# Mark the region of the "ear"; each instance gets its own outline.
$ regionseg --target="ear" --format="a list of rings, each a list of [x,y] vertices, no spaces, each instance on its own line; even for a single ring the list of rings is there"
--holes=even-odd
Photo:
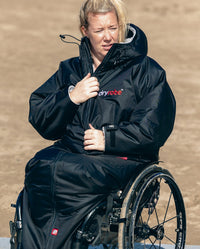
[[[83,36],[87,36],[87,28],[86,30],[85,26],[81,26],[81,31],[83,35]]]

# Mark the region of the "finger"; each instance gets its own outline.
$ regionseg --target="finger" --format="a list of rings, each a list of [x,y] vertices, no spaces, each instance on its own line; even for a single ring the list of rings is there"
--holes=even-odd
[[[91,92],[88,94],[88,98],[92,98],[97,96],[98,94],[98,92]]]
[[[83,80],[88,79],[91,77],[91,73],[88,73],[83,79]]]
[[[87,84],[92,84],[99,85],[98,79],[95,77],[88,77],[90,78],[85,78],[83,79],[87,79]]]
[[[95,130],[95,128],[93,127],[91,123],[89,123],[89,125],[90,129]]]
[[[85,148],[86,147],[90,147],[95,145],[93,141],[94,140],[85,140],[83,144]]]
[[[93,81],[97,81],[98,82],[97,78],[93,76],[92,77],[90,73],[90,79]]]
[[[87,132],[91,130],[91,129],[87,131],[86,130],[84,137],[84,141],[88,140],[92,140],[93,138],[92,134],[89,132]]]
[[[89,78],[92,79],[91,84],[94,86],[98,86],[99,88],[99,83],[97,79],[98,78]]]
[[[84,144],[83,142],[84,146],[92,145],[90,144],[92,144],[91,140],[88,139],[84,140]]]
[[[95,138],[96,134],[96,130],[97,131],[94,127],[92,128],[91,129],[89,124],[89,129],[84,132],[84,139],[90,139],[90,140]]]
[[[84,146],[84,149],[87,150],[95,150],[97,148],[92,144],[90,145],[88,145]]]
[[[93,85],[95,86],[90,86],[90,89],[89,87],[90,92],[99,92],[99,86],[97,85]]]

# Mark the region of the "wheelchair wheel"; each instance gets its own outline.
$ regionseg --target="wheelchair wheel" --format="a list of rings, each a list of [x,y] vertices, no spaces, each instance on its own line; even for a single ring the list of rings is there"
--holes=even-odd
[[[10,241],[10,249],[21,249],[22,235],[22,204],[23,194],[23,190],[22,190],[19,195],[17,199],[17,200],[16,204],[12,204],[11,206],[15,208],[15,210],[14,221],[10,221],[9,223],[10,227],[10,232],[11,236]]]
[[[165,248],[165,244],[170,244],[170,248],[183,249],[185,245],[186,229],[186,222],[185,209],[181,193],[175,181],[169,172],[169,171],[156,166],[151,166],[139,175],[132,185],[124,200],[121,211],[118,237],[119,249],[125,249],[144,248]]]

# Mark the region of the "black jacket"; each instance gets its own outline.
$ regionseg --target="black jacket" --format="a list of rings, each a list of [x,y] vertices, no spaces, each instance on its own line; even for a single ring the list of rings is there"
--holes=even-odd
[[[114,44],[99,67],[93,73],[92,64],[92,60],[89,47],[89,41],[85,36],[81,41],[79,57],[69,59],[61,63],[57,72],[31,95],[29,120],[34,127],[44,138],[52,140],[58,140],[57,145],[69,148],[72,152],[79,153],[99,153],[97,152],[86,152],[83,148],[83,141],[84,131],[89,128],[89,122],[97,129],[104,129],[105,135],[105,154],[113,154],[137,158],[148,158],[153,160],[157,159],[159,148],[163,145],[170,134],[173,128],[175,116],[175,99],[166,80],[165,71],[152,59],[147,56],[147,40],[144,33],[136,26],[130,25],[127,39],[125,43]],[[100,84],[100,90],[98,96],[87,101],[81,105],[77,105],[72,102],[69,97],[68,90],[69,86],[74,86],[89,72],[97,78]]]

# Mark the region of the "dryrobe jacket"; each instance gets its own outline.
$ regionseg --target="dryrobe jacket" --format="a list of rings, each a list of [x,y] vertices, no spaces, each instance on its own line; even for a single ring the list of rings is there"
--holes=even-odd
[[[87,37],[82,38],[80,46],[80,56],[61,62],[58,71],[31,95],[29,120],[32,125],[44,138],[56,141],[54,145],[39,152],[31,159],[26,168],[24,203],[23,249],[65,248],[70,249],[72,236],[83,216],[112,190],[123,187],[126,181],[146,162],[157,161],[160,147],[164,144],[173,129],[175,114],[175,99],[167,82],[165,72],[160,65],[147,55],[147,40],[145,34],[137,27],[130,24],[126,42],[113,45],[98,68],[93,73],[93,63],[90,51],[90,43]],[[92,76],[97,78],[100,85],[98,96],[78,105],[74,104],[69,97],[69,91],[90,72]],[[84,151],[83,143],[85,130],[89,129],[89,122],[94,128],[104,130],[105,140],[105,152],[91,151]]]

